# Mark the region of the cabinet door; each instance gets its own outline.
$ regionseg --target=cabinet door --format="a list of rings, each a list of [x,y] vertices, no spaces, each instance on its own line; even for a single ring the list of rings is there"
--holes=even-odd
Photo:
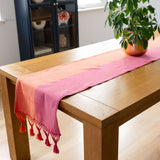
[[[31,26],[33,35],[32,38],[33,43],[34,57],[40,56],[48,54],[55,52],[55,47],[56,45],[54,36],[53,25],[53,7],[48,3],[50,2],[46,0],[41,3],[35,4],[37,3],[32,4],[31,5],[30,11],[31,13]],[[33,3],[33,0],[31,2]]]
[[[76,0],[57,0],[56,3],[56,7],[57,25],[57,39],[58,51],[61,51],[78,47],[78,26],[77,8],[77,4]]]

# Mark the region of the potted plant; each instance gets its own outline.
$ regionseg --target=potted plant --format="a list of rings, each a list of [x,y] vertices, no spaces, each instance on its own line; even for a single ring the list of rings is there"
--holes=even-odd
[[[108,23],[110,27],[114,28],[114,35],[117,40],[119,37],[123,37],[122,38],[120,42],[121,45],[124,49],[127,54],[132,55],[142,55],[146,52],[148,45],[148,40],[152,38],[153,38],[154,40],[155,36],[154,34],[157,29],[160,34],[160,27],[158,27],[158,23],[157,23],[155,11],[154,7],[150,4],[150,0],[113,0],[108,2],[108,0],[106,1],[105,10],[106,12],[109,7],[109,11],[105,24]]]

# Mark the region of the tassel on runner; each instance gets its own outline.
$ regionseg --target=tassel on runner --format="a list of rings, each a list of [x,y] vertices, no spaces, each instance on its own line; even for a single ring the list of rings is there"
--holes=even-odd
[[[46,138],[45,142],[46,146],[50,147],[51,145],[49,141],[49,136],[48,138],[49,134],[49,132],[48,134],[45,130],[44,132],[46,136]]]
[[[42,135],[41,134],[40,129],[37,125],[36,127],[38,131],[37,137],[36,138],[41,141],[43,141]]]
[[[28,120],[29,123],[31,128],[30,129],[30,136],[34,136],[35,134],[33,128],[34,123],[32,123]]]
[[[53,152],[58,154],[59,152],[59,150],[57,145],[58,139],[59,141],[59,136],[55,137],[53,135],[52,138],[55,144],[54,145]]]
[[[21,125],[19,131],[19,132],[24,133],[22,132],[26,132],[26,128],[24,126],[24,121],[21,121]]]

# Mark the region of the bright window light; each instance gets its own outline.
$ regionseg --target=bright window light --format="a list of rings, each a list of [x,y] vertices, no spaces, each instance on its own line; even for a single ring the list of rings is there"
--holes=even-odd
[[[100,3],[102,1],[100,0],[78,0],[78,4],[81,5],[91,4]]]
[[[106,0],[78,0],[78,5],[79,9],[91,8],[102,7],[104,6]]]

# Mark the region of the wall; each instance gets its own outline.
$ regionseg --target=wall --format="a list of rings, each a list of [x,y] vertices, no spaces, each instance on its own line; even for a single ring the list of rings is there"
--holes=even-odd
[[[16,62],[19,61],[19,54],[18,41],[17,34],[16,23],[15,16],[14,5],[14,1],[12,0],[0,0],[0,7],[1,17],[7,21],[3,24],[0,24],[0,65],[4,65],[10,63]]]
[[[89,10],[84,11],[80,11],[79,14],[79,36],[80,46],[81,46],[93,43],[102,41],[113,38],[113,32],[111,28],[107,26],[104,25],[106,17],[106,13],[103,8],[99,9]]]

